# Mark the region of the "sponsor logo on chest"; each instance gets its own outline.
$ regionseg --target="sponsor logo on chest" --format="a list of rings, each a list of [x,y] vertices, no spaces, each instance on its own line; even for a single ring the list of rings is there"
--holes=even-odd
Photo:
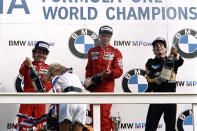
[[[99,52],[91,52],[92,61],[93,60],[95,60],[99,58]]]
[[[111,52],[104,52],[104,54],[103,59],[106,60],[113,60],[114,56],[115,55]]]

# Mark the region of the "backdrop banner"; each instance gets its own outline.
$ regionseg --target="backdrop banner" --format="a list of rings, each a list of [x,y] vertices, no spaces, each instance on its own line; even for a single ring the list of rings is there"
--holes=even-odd
[[[85,79],[85,69],[87,62],[87,53],[90,48],[98,44],[98,35],[99,27],[106,25],[113,26],[114,34],[111,41],[111,45],[120,50],[123,56],[123,74],[120,78],[116,80],[115,87],[115,92],[120,93],[124,92],[137,93],[144,93],[147,87],[147,82],[145,78],[145,64],[149,58],[154,58],[154,55],[151,43],[157,37],[161,37],[165,38],[167,42],[168,52],[173,45],[177,46],[178,51],[184,60],[184,64],[180,67],[176,78],[177,86],[177,93],[192,93],[197,91],[197,68],[196,70],[197,60],[196,58],[197,54],[197,1],[188,2],[188,0],[98,0],[0,0],[0,58],[1,62],[0,67],[0,92],[16,92],[15,86],[15,82],[18,75],[20,66],[27,56],[32,60],[32,49],[35,43],[40,40],[48,42],[50,45],[49,49],[50,51],[46,61],[47,64],[58,63],[65,65],[67,67],[72,67],[74,72],[79,76],[83,82]],[[113,104],[111,115],[116,116],[120,115],[121,118],[120,131],[143,131],[145,127],[146,116],[148,109],[148,104]],[[13,126],[17,121],[16,115],[20,104],[0,104],[0,130],[6,131],[13,130]],[[178,104],[177,115],[177,128],[181,127],[186,131],[193,131],[192,114],[192,108],[191,104]],[[162,116],[158,126],[158,131],[165,131],[165,124]],[[20,85],[23,86],[23,80]]]

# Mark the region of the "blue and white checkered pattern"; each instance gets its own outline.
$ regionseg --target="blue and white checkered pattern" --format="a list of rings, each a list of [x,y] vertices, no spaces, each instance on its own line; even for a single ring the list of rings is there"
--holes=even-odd
[[[194,36],[190,35],[184,35],[184,37],[183,35],[179,41],[179,46],[182,51],[186,53],[192,53],[196,51],[197,47],[197,40]]]
[[[141,93],[145,91],[147,89],[148,85],[147,81],[145,77],[141,75],[135,75],[133,76],[132,76],[128,82],[128,86],[130,90],[134,93]]]
[[[190,117],[187,117],[184,121],[183,125],[193,125],[193,120],[192,116],[188,116]]]
[[[94,47],[94,41],[90,36],[86,35],[81,35],[76,39],[74,44],[77,51],[81,53],[88,53],[89,49]]]

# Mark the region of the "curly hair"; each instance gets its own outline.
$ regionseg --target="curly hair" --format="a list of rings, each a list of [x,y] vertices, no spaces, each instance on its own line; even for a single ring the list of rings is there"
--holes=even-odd
[[[66,67],[62,65],[57,63],[54,63],[49,65],[49,69],[46,75],[45,74],[45,79],[46,81],[50,81],[53,77],[59,74],[62,74],[67,68]]]

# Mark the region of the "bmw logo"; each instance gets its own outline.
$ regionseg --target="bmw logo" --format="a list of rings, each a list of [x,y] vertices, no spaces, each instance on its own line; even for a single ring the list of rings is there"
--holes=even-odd
[[[86,58],[88,57],[88,53],[89,49],[94,47],[98,45],[99,41],[99,39],[97,35],[92,31],[88,29],[81,29],[79,30],[78,30],[73,33],[72,34],[70,38],[69,39],[69,47],[72,53],[77,57],[82,58]]]
[[[142,93],[143,92],[147,89],[148,85],[147,81],[145,77],[146,72],[144,70],[140,69],[134,69],[130,71],[125,74],[122,81],[122,85],[124,92]]]
[[[186,126],[193,125],[192,118],[192,113],[193,115],[192,109],[188,109],[190,110],[186,110],[181,113],[178,117],[177,123],[177,127],[178,131],[184,131],[183,125],[184,126]]]
[[[197,32],[191,29],[184,29],[180,31],[175,34],[173,41],[174,45],[177,47],[178,54],[179,52],[181,56],[185,58],[193,58],[197,56]]]

